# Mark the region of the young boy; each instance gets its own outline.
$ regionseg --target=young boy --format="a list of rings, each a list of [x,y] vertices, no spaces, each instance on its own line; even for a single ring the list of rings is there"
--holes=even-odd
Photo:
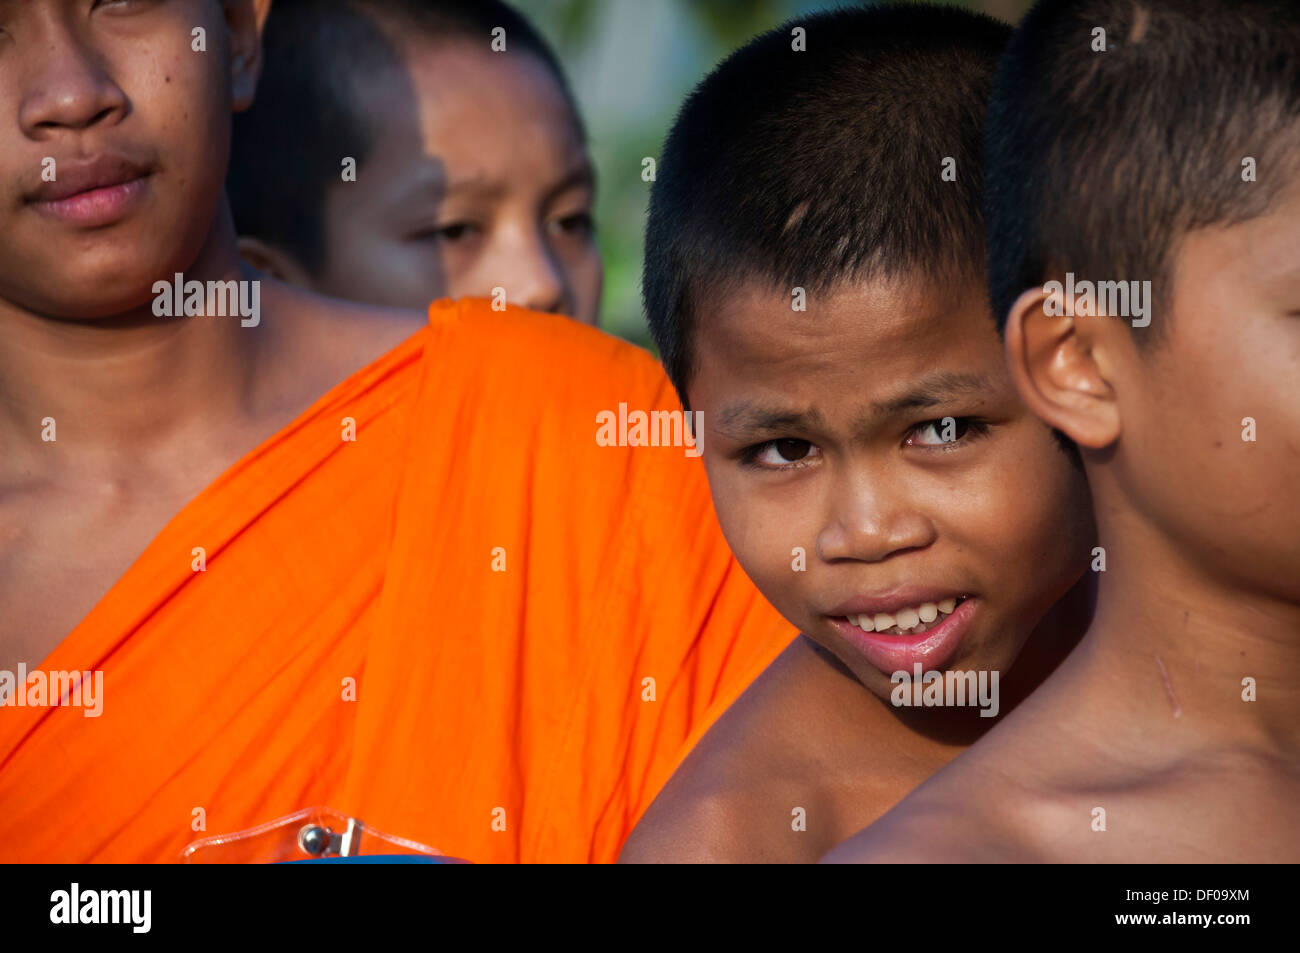
[[[603,271],[593,232],[594,177],[581,120],[560,65],[545,41],[522,16],[499,0],[289,0],[273,4],[266,31],[266,70],[255,105],[236,119],[229,185],[243,257],[266,272],[326,294],[365,302],[423,309],[433,298],[504,295],[512,303],[596,324]]]
[[[1245,0],[1083,0],[1042,3],[1028,15],[1001,64],[991,107],[988,221],[993,295],[1016,388],[1039,416],[1081,447],[1107,558],[1095,619],[1075,653],[1004,723],[875,825],[830,855],[837,860],[974,860],[1102,862],[1296,862],[1300,857],[1300,518],[1295,487],[1300,483],[1300,257],[1300,12],[1294,4]]]
[[[988,309],[980,213],[982,116],[996,61],[1011,29],[989,18],[949,8],[910,5],[830,12],[789,23],[753,41],[714,71],[686,102],[669,136],[651,201],[644,289],[648,313],[667,368],[685,404],[704,415],[704,461],[723,531],[743,567],[773,604],[805,634],[711,730],[649,811],[620,856],[626,860],[813,861],[858,827],[881,814],[975,739],[1064,656],[1086,623],[1092,522],[1081,470],[1014,393]],[[921,695],[937,675],[970,695]]]
[[[223,187],[231,114],[252,100],[266,3],[244,0],[93,4],[80,0],[0,4],[0,635],[0,861],[168,861],[202,838],[206,858],[301,859],[301,826],[262,827],[315,807],[331,808],[375,830],[471,860],[611,860],[701,714],[765,653],[770,661],[795,635],[750,585],[727,552],[693,448],[602,438],[601,418],[672,412],[672,389],[651,356],[572,320],[473,302],[436,302],[425,315],[358,307],[307,294],[241,268]],[[256,827],[274,836],[229,838]]]

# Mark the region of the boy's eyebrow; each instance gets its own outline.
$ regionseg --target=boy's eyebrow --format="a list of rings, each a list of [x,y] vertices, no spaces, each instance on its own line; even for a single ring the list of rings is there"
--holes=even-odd
[[[937,372],[909,384],[906,389],[895,396],[873,402],[871,410],[872,417],[892,417],[906,412],[939,405],[954,398],[991,390],[990,382],[982,375],[965,372]]]
[[[575,188],[586,188],[594,192],[595,188],[595,170],[589,161],[585,160],[575,165],[547,192],[546,201],[549,201],[569,190]]]
[[[895,417],[908,412],[939,405],[958,397],[968,396],[974,393],[986,393],[993,389],[986,376],[965,372],[937,372],[910,383],[895,396],[872,402],[867,418],[859,425],[861,430],[870,430],[873,421]],[[804,411],[793,410],[786,406],[743,400],[719,410],[713,427],[721,435],[734,439],[751,439],[772,432],[815,432],[824,426],[824,419],[815,407]]]
[[[446,195],[467,194],[490,199],[498,197],[506,191],[506,182],[493,180],[486,176],[477,174],[446,182],[445,191]]]
[[[473,195],[488,199],[496,198],[505,191],[505,184],[481,175],[475,175],[449,181],[439,162],[429,162],[411,180],[400,196],[404,203],[418,200],[430,195],[438,200],[455,195]],[[546,202],[573,188],[585,187],[594,191],[595,183],[595,172],[590,163],[584,162],[570,169],[547,193]],[[0,0],[1,5],[7,0]]]
[[[723,435],[734,438],[747,438],[764,433],[791,430],[810,430],[822,426],[823,419],[819,411],[812,409],[805,411],[796,411],[780,405],[766,405],[746,400],[726,407],[718,413],[714,428]]]
[[[420,201],[429,198],[440,201],[451,195],[464,194],[477,195],[489,199],[494,198],[504,191],[505,185],[479,173],[449,180],[444,163],[434,155],[422,158],[417,172],[409,176],[399,196],[403,203]]]
[[[396,202],[403,206],[429,198],[439,201],[446,195],[448,185],[445,172],[441,162],[431,158],[426,158],[419,163],[418,171],[408,177],[402,182],[400,190],[393,194]]]

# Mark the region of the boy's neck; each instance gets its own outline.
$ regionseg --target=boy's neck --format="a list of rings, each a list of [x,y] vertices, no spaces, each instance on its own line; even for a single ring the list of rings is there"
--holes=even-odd
[[[1093,623],[1070,662],[1071,682],[1080,691],[1095,695],[1111,720],[1134,719],[1133,725],[1166,727],[1189,746],[1230,744],[1293,753],[1300,751],[1300,606],[1263,593],[1234,586],[1225,577],[1193,562],[1156,527],[1126,505],[1098,503],[1099,534],[1106,551],[1107,570],[1100,574],[1097,606]],[[1253,701],[1244,700],[1251,694],[1243,679],[1253,679]]]
[[[83,321],[53,319],[0,303],[0,439],[17,463],[39,472],[75,453],[79,467],[111,477],[116,470],[131,470],[133,460],[195,425],[218,431],[221,422],[246,416],[255,355],[264,349],[270,336],[263,327],[242,327],[239,316],[157,317],[151,300],[137,309],[114,317]],[[252,276],[239,260],[233,223],[224,202],[200,254],[183,274],[185,281],[247,280]],[[45,417],[55,420],[55,440],[43,437]]]
[[[1095,573],[1085,572],[1067,592],[1050,608],[1035,628],[1010,670],[1003,677],[1004,712],[1011,711],[1053,673],[1079,644],[1090,625],[1097,596],[1097,582]]]

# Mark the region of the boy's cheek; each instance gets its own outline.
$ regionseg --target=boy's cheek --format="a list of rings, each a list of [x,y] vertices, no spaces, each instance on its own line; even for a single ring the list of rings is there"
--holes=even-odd
[[[706,435],[706,464],[716,512],[725,538],[741,566],[763,595],[786,617],[797,624],[804,624],[800,617],[808,612],[800,593],[815,558],[815,533],[804,532],[798,516],[799,510],[793,501],[779,503],[766,499],[747,486],[743,475],[727,473],[728,469],[736,468],[734,461],[708,463],[707,439]]]
[[[585,324],[596,325],[598,321],[603,279],[603,265],[597,248],[593,241],[582,248],[566,254],[564,262],[564,280],[567,291],[566,313]]]
[[[128,97],[132,114],[112,137],[151,150],[178,181],[183,182],[210,176],[223,180],[230,132],[230,97],[227,72],[219,52],[209,45],[207,53],[191,51],[188,29],[180,38],[168,36],[156,39],[147,49],[114,50],[116,62],[111,68],[113,79]]]
[[[101,35],[99,52],[113,81],[138,105],[153,100],[173,101],[178,116],[191,114],[206,101],[225,104],[230,97],[226,26],[218,4],[183,3],[157,7],[156,19],[132,21],[139,26],[135,34],[125,31]],[[171,106],[165,106],[168,115],[172,113]]]
[[[576,286],[578,290],[576,295],[575,316],[585,323],[594,325],[598,322],[603,283],[603,264],[597,248],[593,242],[580,273]]]

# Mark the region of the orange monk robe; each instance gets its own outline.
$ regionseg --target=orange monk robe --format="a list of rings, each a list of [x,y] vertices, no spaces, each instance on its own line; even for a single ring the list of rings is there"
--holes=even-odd
[[[716,700],[733,695],[796,634],[756,592],[730,555],[713,514],[701,462],[678,447],[602,447],[596,440],[598,413],[679,407],[659,367],[647,353],[566,319],[464,301],[431,305],[429,324],[391,352],[336,386],[289,426],[243,458],[179,512],[86,619],[39,666],[43,671],[103,670],[103,715],[87,719],[79,708],[0,707],[0,861],[170,861],[197,838],[240,831],[314,805],[333,807],[379,829],[475,861],[609,861],[681,756],[681,746]]]

